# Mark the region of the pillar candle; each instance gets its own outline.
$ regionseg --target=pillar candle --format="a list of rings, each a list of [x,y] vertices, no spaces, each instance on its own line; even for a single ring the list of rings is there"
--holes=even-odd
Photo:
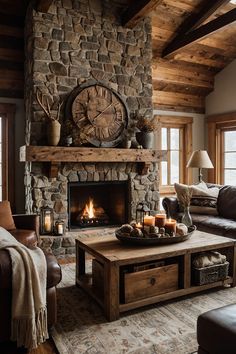
[[[165,226],[166,218],[166,214],[156,214],[155,217],[155,225],[159,227],[160,228]]]
[[[144,226],[155,226],[155,218],[154,216],[146,215],[144,217]]]
[[[44,228],[46,232],[50,232],[51,230],[51,225],[52,227],[51,223],[51,219],[49,215],[46,215],[44,221]]]
[[[172,219],[167,219],[165,223],[165,229],[168,234],[168,232],[172,232],[176,233],[176,222],[177,224],[176,220]]]

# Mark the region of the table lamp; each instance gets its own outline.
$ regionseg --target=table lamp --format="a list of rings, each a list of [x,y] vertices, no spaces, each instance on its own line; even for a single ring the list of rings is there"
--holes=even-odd
[[[206,169],[214,168],[214,167],[210,159],[206,150],[197,150],[193,152],[188,162],[186,167],[189,168],[199,168],[199,183],[202,182],[202,168],[208,168]]]

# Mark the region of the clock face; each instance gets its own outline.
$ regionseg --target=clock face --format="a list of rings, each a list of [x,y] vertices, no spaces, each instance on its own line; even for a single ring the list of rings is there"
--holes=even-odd
[[[96,146],[114,146],[121,140],[123,131],[127,127],[128,113],[125,104],[115,92],[108,88],[98,84],[83,88],[79,91],[73,101],[71,107],[72,116],[73,120],[80,130],[86,137],[87,140]]]

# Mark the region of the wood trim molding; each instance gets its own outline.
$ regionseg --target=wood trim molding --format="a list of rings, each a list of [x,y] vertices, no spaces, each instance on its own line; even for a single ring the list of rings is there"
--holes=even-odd
[[[192,124],[193,122],[193,118],[191,117],[173,116],[165,115],[155,115],[155,119],[156,118],[158,122],[166,124],[166,123],[171,124]]]
[[[14,122],[15,114],[15,105],[6,103],[0,103],[0,115],[3,120],[2,128],[3,128],[2,134],[4,141],[2,148],[3,160],[2,158],[3,164],[3,171],[5,171],[2,176],[3,180],[3,199],[10,201],[13,212],[15,207],[15,147],[15,126]]]
[[[161,141],[161,126],[183,128],[183,156],[184,158],[182,164],[182,171],[179,172],[182,177],[182,182],[188,184],[192,184],[192,169],[188,169],[185,167],[191,155],[192,151],[192,130],[193,118],[191,117],[178,116],[164,115],[155,115],[155,117],[159,123],[158,135],[157,138],[158,144],[158,149],[161,149],[160,143]],[[161,193],[173,193],[173,187],[169,186],[168,189],[164,186],[161,186],[160,189]]]
[[[214,169],[208,169],[208,182],[212,183],[223,184],[222,167],[222,155],[221,151],[222,141],[222,136],[221,131],[224,129],[236,128],[236,112],[231,112],[229,113],[221,114],[217,115],[213,115],[206,117],[206,121],[208,126],[208,152],[214,167]]]
[[[219,114],[207,116],[206,119],[207,123],[221,123],[232,122],[236,122],[236,112],[231,112],[227,113]]]

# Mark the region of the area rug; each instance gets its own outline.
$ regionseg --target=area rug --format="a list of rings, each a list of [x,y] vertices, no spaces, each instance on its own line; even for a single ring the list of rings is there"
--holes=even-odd
[[[154,305],[128,312],[122,315],[119,320],[112,322],[108,322],[104,316],[100,307],[88,296],[79,288],[75,286],[75,264],[62,265],[63,277],[58,290],[58,322],[52,334],[53,339],[60,354],[189,354],[197,351],[196,332],[196,322],[198,315],[205,311],[235,302],[236,294],[236,288],[230,288],[212,291],[202,294],[178,299]]]

